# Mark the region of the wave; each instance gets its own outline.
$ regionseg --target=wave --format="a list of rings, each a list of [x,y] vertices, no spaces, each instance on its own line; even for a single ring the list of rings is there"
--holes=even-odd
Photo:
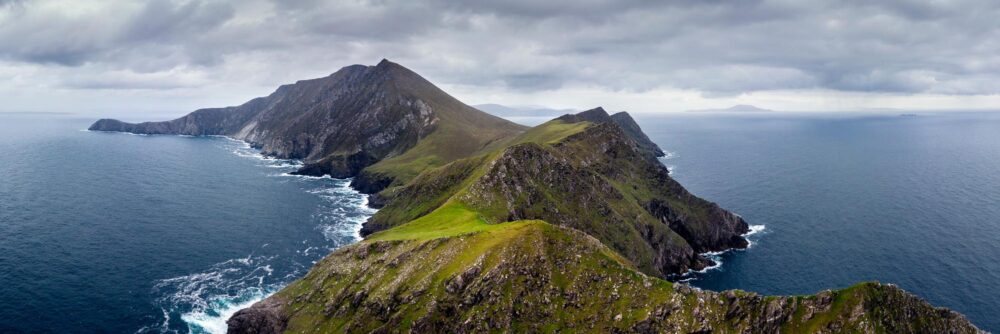
[[[261,151],[253,147],[248,143],[244,141],[224,136],[211,136],[209,137],[222,138],[229,144],[233,145],[227,148],[234,154],[241,157],[254,159],[262,163],[261,166],[272,168],[292,169],[296,170],[302,167],[303,163],[297,159],[283,159],[265,155],[261,153]]]
[[[278,256],[248,255],[247,257],[228,260],[214,265],[206,271],[157,281],[153,288],[154,293],[161,296],[155,301],[162,309],[164,316],[162,324],[153,328],[145,327],[137,332],[178,332],[169,328],[172,316],[179,313],[179,318],[187,324],[190,333],[225,333],[225,321],[238,310],[261,300],[281,287],[285,277],[275,277],[271,264]]]
[[[766,225],[749,225],[749,231],[741,236],[746,238],[748,242],[748,246],[745,248],[748,249],[750,248],[755,244],[754,239],[749,237],[759,234],[762,234],[766,229]]]
[[[350,187],[350,179],[341,181],[337,187],[330,187],[309,191],[336,205],[335,209],[318,214],[317,218],[323,223],[318,227],[323,235],[329,240],[335,240],[346,235],[351,236],[353,242],[361,240],[360,231],[364,222],[378,210],[368,207],[368,196],[364,195],[358,196],[351,196],[358,193]],[[343,208],[351,208],[354,210],[347,210]]]
[[[189,330],[193,333],[201,332],[212,333],[226,333],[228,328],[226,321],[239,310],[252,306],[253,304],[270,296],[274,292],[268,292],[255,290],[252,290],[242,295],[230,298],[215,298],[210,301],[211,306],[210,311],[198,311],[184,314],[180,318],[189,325]]]
[[[748,225],[749,231],[741,235],[749,242],[746,248],[738,249],[730,249],[714,252],[707,252],[698,254],[714,262],[714,264],[698,270],[691,270],[678,276],[677,282],[689,282],[698,279],[698,274],[704,274],[710,271],[721,269],[723,265],[723,255],[730,252],[740,252],[748,250],[755,244],[756,238],[751,238],[751,236],[760,235],[764,234],[767,225]]]
[[[225,333],[227,328],[225,321],[239,310],[248,307],[278,291],[308,271],[316,261],[338,247],[361,240],[360,229],[364,222],[378,210],[367,207],[368,198],[350,187],[351,179],[333,179],[329,177],[313,177],[288,174],[284,172],[276,176],[288,177],[302,184],[303,190],[322,199],[321,203],[312,216],[312,220],[326,242],[318,245],[309,243],[306,239],[300,244],[288,246],[302,248],[290,252],[293,258],[279,257],[269,244],[264,244],[253,254],[215,264],[206,271],[155,281],[153,294],[161,296],[155,301],[163,312],[162,323],[141,328],[137,332],[178,333],[177,324],[179,318],[191,333]],[[258,160],[263,167],[292,170],[301,166],[301,162],[297,160],[271,158],[265,156],[245,142],[226,137],[221,137],[227,139],[222,147],[239,156]]]

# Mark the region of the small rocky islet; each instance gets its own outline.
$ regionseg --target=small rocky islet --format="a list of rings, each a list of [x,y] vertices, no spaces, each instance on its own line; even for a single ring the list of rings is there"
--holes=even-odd
[[[308,274],[263,301],[236,313],[228,322],[230,333],[574,332],[635,333],[982,333],[960,314],[931,304],[890,284],[868,282],[806,296],[765,296],[738,290],[711,292],[668,280],[672,277],[713,264],[701,253],[747,247],[748,224],[741,217],[686,191],[656,158],[664,154],[627,113],[609,114],[601,108],[563,116],[529,129],[465,105],[407,68],[384,59],[376,66],[350,65],[326,77],[281,86],[272,94],[235,107],[202,109],[173,121],[132,124],[108,119],[97,120],[89,129],[147,134],[220,135],[248,142],[268,156],[303,160],[299,174],[352,179],[352,187],[370,195],[372,205],[382,207],[361,229],[366,240],[338,249],[315,265]]]

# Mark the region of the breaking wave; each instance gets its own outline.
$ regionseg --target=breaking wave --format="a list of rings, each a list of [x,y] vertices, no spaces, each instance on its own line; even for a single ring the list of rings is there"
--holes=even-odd
[[[158,297],[155,302],[164,315],[159,324],[140,328],[137,333],[179,333],[177,329],[186,327],[189,333],[225,333],[227,328],[225,321],[239,310],[247,307],[271,295],[307,272],[314,263],[334,249],[361,239],[359,233],[361,226],[376,210],[368,207],[367,196],[350,189],[350,180],[298,176],[286,174],[301,167],[301,161],[266,157],[245,142],[226,138],[222,143],[223,148],[238,156],[256,160],[259,166],[276,169],[291,180],[301,183],[305,191],[319,197],[322,203],[311,218],[325,242],[318,244],[303,240],[290,259],[287,255],[282,257],[267,244],[262,245],[255,253],[242,258],[231,259],[214,265],[202,272],[154,281],[153,292]]]
[[[704,274],[710,271],[720,269],[723,264],[723,255],[730,252],[741,252],[752,248],[755,243],[757,238],[752,236],[760,236],[766,229],[766,225],[748,225],[749,231],[741,235],[748,241],[747,247],[742,249],[730,249],[722,251],[701,253],[701,255],[714,262],[714,264],[698,270],[690,270],[686,273],[682,274],[677,281],[682,282],[689,282],[698,278],[697,274]]]

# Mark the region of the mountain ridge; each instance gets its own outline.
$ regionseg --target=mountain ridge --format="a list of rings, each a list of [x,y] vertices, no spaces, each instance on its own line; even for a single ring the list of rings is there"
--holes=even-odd
[[[439,165],[469,154],[486,145],[524,131],[524,127],[477,110],[458,101],[417,74],[395,63],[384,59],[375,66],[353,65],[345,67],[326,77],[306,80],[281,86],[268,96],[256,98],[236,107],[201,109],[171,121],[132,124],[110,119],[98,120],[89,130],[151,134],[222,135],[246,141],[266,155],[281,158],[303,159],[305,166],[296,173],[313,176],[328,175],[339,178],[360,176],[366,168],[389,159],[396,159],[399,164],[365,173],[356,187],[371,194],[395,182],[403,182],[419,173],[421,168]],[[404,154],[426,140],[437,141],[435,148],[424,152],[417,158]],[[416,167],[405,163],[418,158],[426,160]]]

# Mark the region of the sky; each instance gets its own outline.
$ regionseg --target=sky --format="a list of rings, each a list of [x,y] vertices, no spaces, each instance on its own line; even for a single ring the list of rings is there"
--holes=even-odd
[[[348,64],[374,65],[384,57],[412,69],[468,104],[492,103],[582,109],[597,106],[635,112],[671,112],[749,104],[771,109],[797,111],[838,111],[892,108],[912,110],[1000,109],[1000,1],[942,1],[680,0],[676,1],[564,0],[282,1],[122,1],[0,0],[0,111],[45,111],[144,116],[180,115],[198,108],[236,105],[273,91],[279,85],[327,75]]]

